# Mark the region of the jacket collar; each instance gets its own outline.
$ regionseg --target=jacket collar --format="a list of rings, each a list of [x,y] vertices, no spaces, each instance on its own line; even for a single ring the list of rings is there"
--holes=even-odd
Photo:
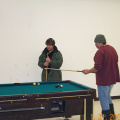
[[[54,50],[50,53],[54,53],[58,52],[58,50],[56,46],[54,46],[53,48]],[[47,46],[43,51],[43,53],[47,54],[48,52],[49,54],[48,48],[47,50]]]

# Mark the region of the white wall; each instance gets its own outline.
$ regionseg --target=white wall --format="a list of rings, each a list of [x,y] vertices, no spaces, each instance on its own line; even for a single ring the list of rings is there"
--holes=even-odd
[[[115,47],[120,58],[120,47],[119,49],[120,41],[120,0],[0,0],[0,83],[26,82],[37,81],[41,81],[41,73],[42,69],[37,66],[38,58],[42,51],[46,47],[45,42],[47,38],[51,37],[55,39],[57,47],[63,53],[64,62],[61,68],[64,69],[80,70],[93,67],[93,58],[96,51],[97,50],[94,44],[94,39],[96,35],[100,33],[106,35],[107,43]],[[95,79],[95,75],[93,74],[85,75],[81,73],[71,72],[67,72],[63,71],[63,80],[72,80],[88,86],[96,88]],[[120,95],[120,83],[114,86],[112,93],[112,95]]]

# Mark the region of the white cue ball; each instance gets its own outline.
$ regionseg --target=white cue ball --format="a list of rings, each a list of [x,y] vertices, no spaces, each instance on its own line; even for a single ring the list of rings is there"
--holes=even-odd
[[[60,85],[61,89],[63,86],[64,85]]]

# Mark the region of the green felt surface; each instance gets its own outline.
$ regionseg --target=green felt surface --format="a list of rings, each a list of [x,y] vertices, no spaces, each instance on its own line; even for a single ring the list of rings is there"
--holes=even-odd
[[[65,81],[62,81],[58,82],[39,82],[40,84],[39,86],[37,82],[35,83],[37,83],[34,87],[33,83],[20,83],[20,85],[16,86],[13,84],[0,84],[0,96],[3,95],[1,96],[6,95],[15,95],[30,94],[45,93],[61,92],[74,91],[80,91],[87,90],[91,90],[91,88],[75,83],[71,81],[67,82]],[[62,88],[58,87],[58,88],[55,87],[57,84],[62,85],[64,86]]]

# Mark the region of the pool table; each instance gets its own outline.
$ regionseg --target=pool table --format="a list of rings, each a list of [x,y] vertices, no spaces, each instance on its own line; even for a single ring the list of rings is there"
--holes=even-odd
[[[33,82],[27,83],[18,83],[4,84],[0,84],[0,120],[25,120],[40,119],[56,117],[63,117],[68,118],[74,115],[80,115],[80,119],[83,120],[92,120],[94,99],[96,98],[96,90],[92,88],[83,85],[69,80],[64,80],[66,81],[43,82],[36,82],[36,85],[33,85]]]

